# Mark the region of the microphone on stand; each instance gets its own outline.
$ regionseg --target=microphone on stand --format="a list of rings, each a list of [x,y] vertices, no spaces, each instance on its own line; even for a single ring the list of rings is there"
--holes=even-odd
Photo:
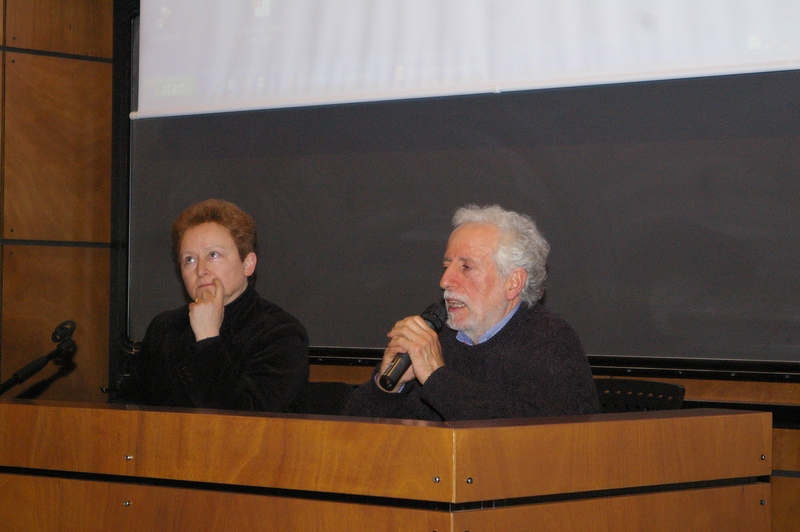
[[[51,340],[58,343],[57,348],[47,355],[39,358],[29,363],[21,369],[16,372],[5,382],[0,385],[0,395],[12,387],[25,381],[43,369],[51,360],[60,356],[74,349],[76,345],[74,341],[71,337],[76,327],[75,321],[67,320],[58,325],[51,336]]]
[[[379,379],[379,385],[384,389],[391,392],[396,386],[401,377],[411,365],[411,361],[408,353],[398,353]],[[436,332],[440,332],[447,319],[447,313],[446,309],[442,303],[438,302],[426,308],[420,315],[431,328]]]

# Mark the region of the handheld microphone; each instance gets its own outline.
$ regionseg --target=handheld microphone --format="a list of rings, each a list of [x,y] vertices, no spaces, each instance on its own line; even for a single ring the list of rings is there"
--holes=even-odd
[[[386,369],[379,379],[379,385],[384,389],[391,392],[396,386],[399,380],[410,366],[412,361],[407,353],[400,353],[395,356],[392,362]],[[442,303],[438,302],[426,308],[420,315],[431,328],[436,332],[440,332],[447,319],[447,313],[446,309]]]

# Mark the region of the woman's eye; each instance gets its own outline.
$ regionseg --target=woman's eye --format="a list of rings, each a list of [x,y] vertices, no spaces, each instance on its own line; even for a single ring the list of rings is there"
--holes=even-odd
[[[194,261],[195,260],[194,257],[185,257],[184,259],[184,263],[188,265],[188,264],[192,264]]]
[[[210,259],[211,258],[217,258],[219,255],[219,253],[215,251],[211,252],[209,254]]]

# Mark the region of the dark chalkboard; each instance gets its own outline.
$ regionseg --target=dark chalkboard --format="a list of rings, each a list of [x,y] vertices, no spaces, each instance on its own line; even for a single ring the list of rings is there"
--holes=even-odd
[[[578,330],[589,354],[800,361],[800,71],[444,98],[138,120],[132,123],[129,304],[131,337],[139,340],[155,313],[184,303],[182,285],[171,262],[168,233],[172,221],[188,204],[214,196],[234,201],[255,217],[259,226],[258,290],[295,315],[307,326],[313,346],[384,347],[386,333],[397,319],[420,311],[439,297],[438,280],[452,212],[464,203],[497,204],[532,215],[552,247],[546,305],[563,315]]]

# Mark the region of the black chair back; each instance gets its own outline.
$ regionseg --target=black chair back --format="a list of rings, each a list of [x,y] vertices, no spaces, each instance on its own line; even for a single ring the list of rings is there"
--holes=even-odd
[[[679,384],[642,380],[607,378],[594,378],[601,406],[601,412],[608,412],[647,411],[681,409],[685,393],[684,387]]]
[[[343,410],[355,388],[354,386],[343,382],[309,382],[301,392],[296,405],[296,412],[306,414],[335,415],[342,415]]]

